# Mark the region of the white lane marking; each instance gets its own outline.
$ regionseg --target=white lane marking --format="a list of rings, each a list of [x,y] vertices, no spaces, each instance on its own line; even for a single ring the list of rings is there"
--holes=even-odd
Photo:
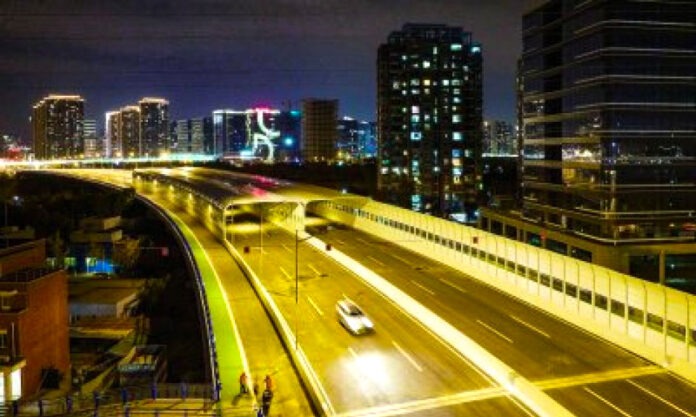
[[[284,249],[289,252],[294,254],[294,250],[290,249],[287,245],[283,244],[280,245],[284,248],[282,249]]]
[[[368,255],[367,258],[371,259],[373,261],[381,266],[385,266],[385,264],[377,259],[373,257]]]
[[[490,331],[502,338],[510,343],[513,343],[512,339],[511,339],[498,331],[492,327],[485,323],[480,320],[477,319],[476,322]]]
[[[585,387],[583,387],[584,390],[598,399],[617,412],[626,417],[632,417],[631,415],[619,408],[603,397],[593,391],[589,388]]]
[[[355,359],[359,359],[359,357],[358,355],[353,348],[349,347],[348,346],[348,350]]]
[[[356,238],[357,241],[366,245],[370,245],[371,244],[367,241],[361,238]]]
[[[463,293],[466,293],[467,291],[458,285],[451,282],[447,280],[441,278],[440,281],[449,286]]]
[[[339,244],[341,245],[345,245],[345,242],[339,239],[334,240]]]
[[[646,388],[637,383],[630,380],[627,380],[628,383],[632,385],[658,400],[678,411],[683,414],[689,417],[695,417],[694,415],[684,410],[676,405],[654,393]]]
[[[313,265],[308,263],[307,265],[309,269],[310,268],[316,275],[321,275],[320,271],[316,269]]]
[[[532,330],[547,338],[551,339],[551,336],[547,333],[528,323],[521,319],[520,319],[513,315],[510,315],[510,319],[511,318],[515,321]]]
[[[408,260],[400,256],[393,254],[390,253],[389,255],[398,260],[410,266],[412,265]]]
[[[280,271],[285,275],[287,279],[293,279],[293,276],[288,273],[283,267],[279,267]]]
[[[320,316],[323,316],[324,314],[322,311],[308,295],[307,298],[312,307],[315,309]]]
[[[423,290],[431,294],[431,295],[435,295],[435,293],[431,290],[427,288],[421,284],[415,281],[416,280],[411,280],[412,283]]]
[[[392,343],[396,348],[411,364],[417,371],[422,372],[423,370],[421,366],[403,349],[394,341],[392,341]]]

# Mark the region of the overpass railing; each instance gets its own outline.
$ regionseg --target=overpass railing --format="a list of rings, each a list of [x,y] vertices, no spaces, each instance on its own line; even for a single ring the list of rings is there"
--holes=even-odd
[[[212,399],[215,401],[219,400],[220,390],[221,387],[214,330],[206,293],[205,285],[195,261],[192,251],[185,238],[177,226],[164,212],[161,208],[144,197],[139,196],[137,197],[147,205],[165,221],[168,226],[174,233],[189,266],[190,270],[194,277],[194,281],[196,288],[196,294],[199,302],[205,335],[205,344],[208,351],[209,367]]]
[[[500,236],[472,227],[377,202],[346,198],[319,202],[311,210],[329,219],[344,223],[447,264],[512,295],[533,303],[595,333],[666,366],[692,380],[696,380],[696,296],[643,280],[606,268]]]

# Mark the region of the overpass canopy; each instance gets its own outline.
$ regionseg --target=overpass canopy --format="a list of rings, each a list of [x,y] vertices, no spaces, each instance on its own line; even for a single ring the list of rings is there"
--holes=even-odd
[[[219,207],[228,207],[232,205],[285,202],[294,201],[306,204],[313,201],[350,197],[365,198],[317,186],[276,179],[259,175],[194,167],[146,169],[136,171],[134,176],[142,176],[168,183],[177,183],[178,187],[187,189],[207,197]]]

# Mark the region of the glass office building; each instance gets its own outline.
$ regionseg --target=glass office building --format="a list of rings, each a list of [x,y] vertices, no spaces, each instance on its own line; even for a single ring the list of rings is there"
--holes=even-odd
[[[696,1],[552,0],[526,14],[523,20],[523,56],[520,76],[523,81],[523,190],[522,215],[525,220],[601,242],[617,244],[693,240],[696,227],[696,17]]]

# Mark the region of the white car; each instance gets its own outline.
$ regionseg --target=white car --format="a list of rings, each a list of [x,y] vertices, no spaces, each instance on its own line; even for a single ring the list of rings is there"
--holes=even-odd
[[[337,302],[336,307],[337,316],[340,324],[353,334],[359,334],[369,332],[374,330],[374,326],[372,322],[362,311],[357,305],[350,300],[345,299]]]

